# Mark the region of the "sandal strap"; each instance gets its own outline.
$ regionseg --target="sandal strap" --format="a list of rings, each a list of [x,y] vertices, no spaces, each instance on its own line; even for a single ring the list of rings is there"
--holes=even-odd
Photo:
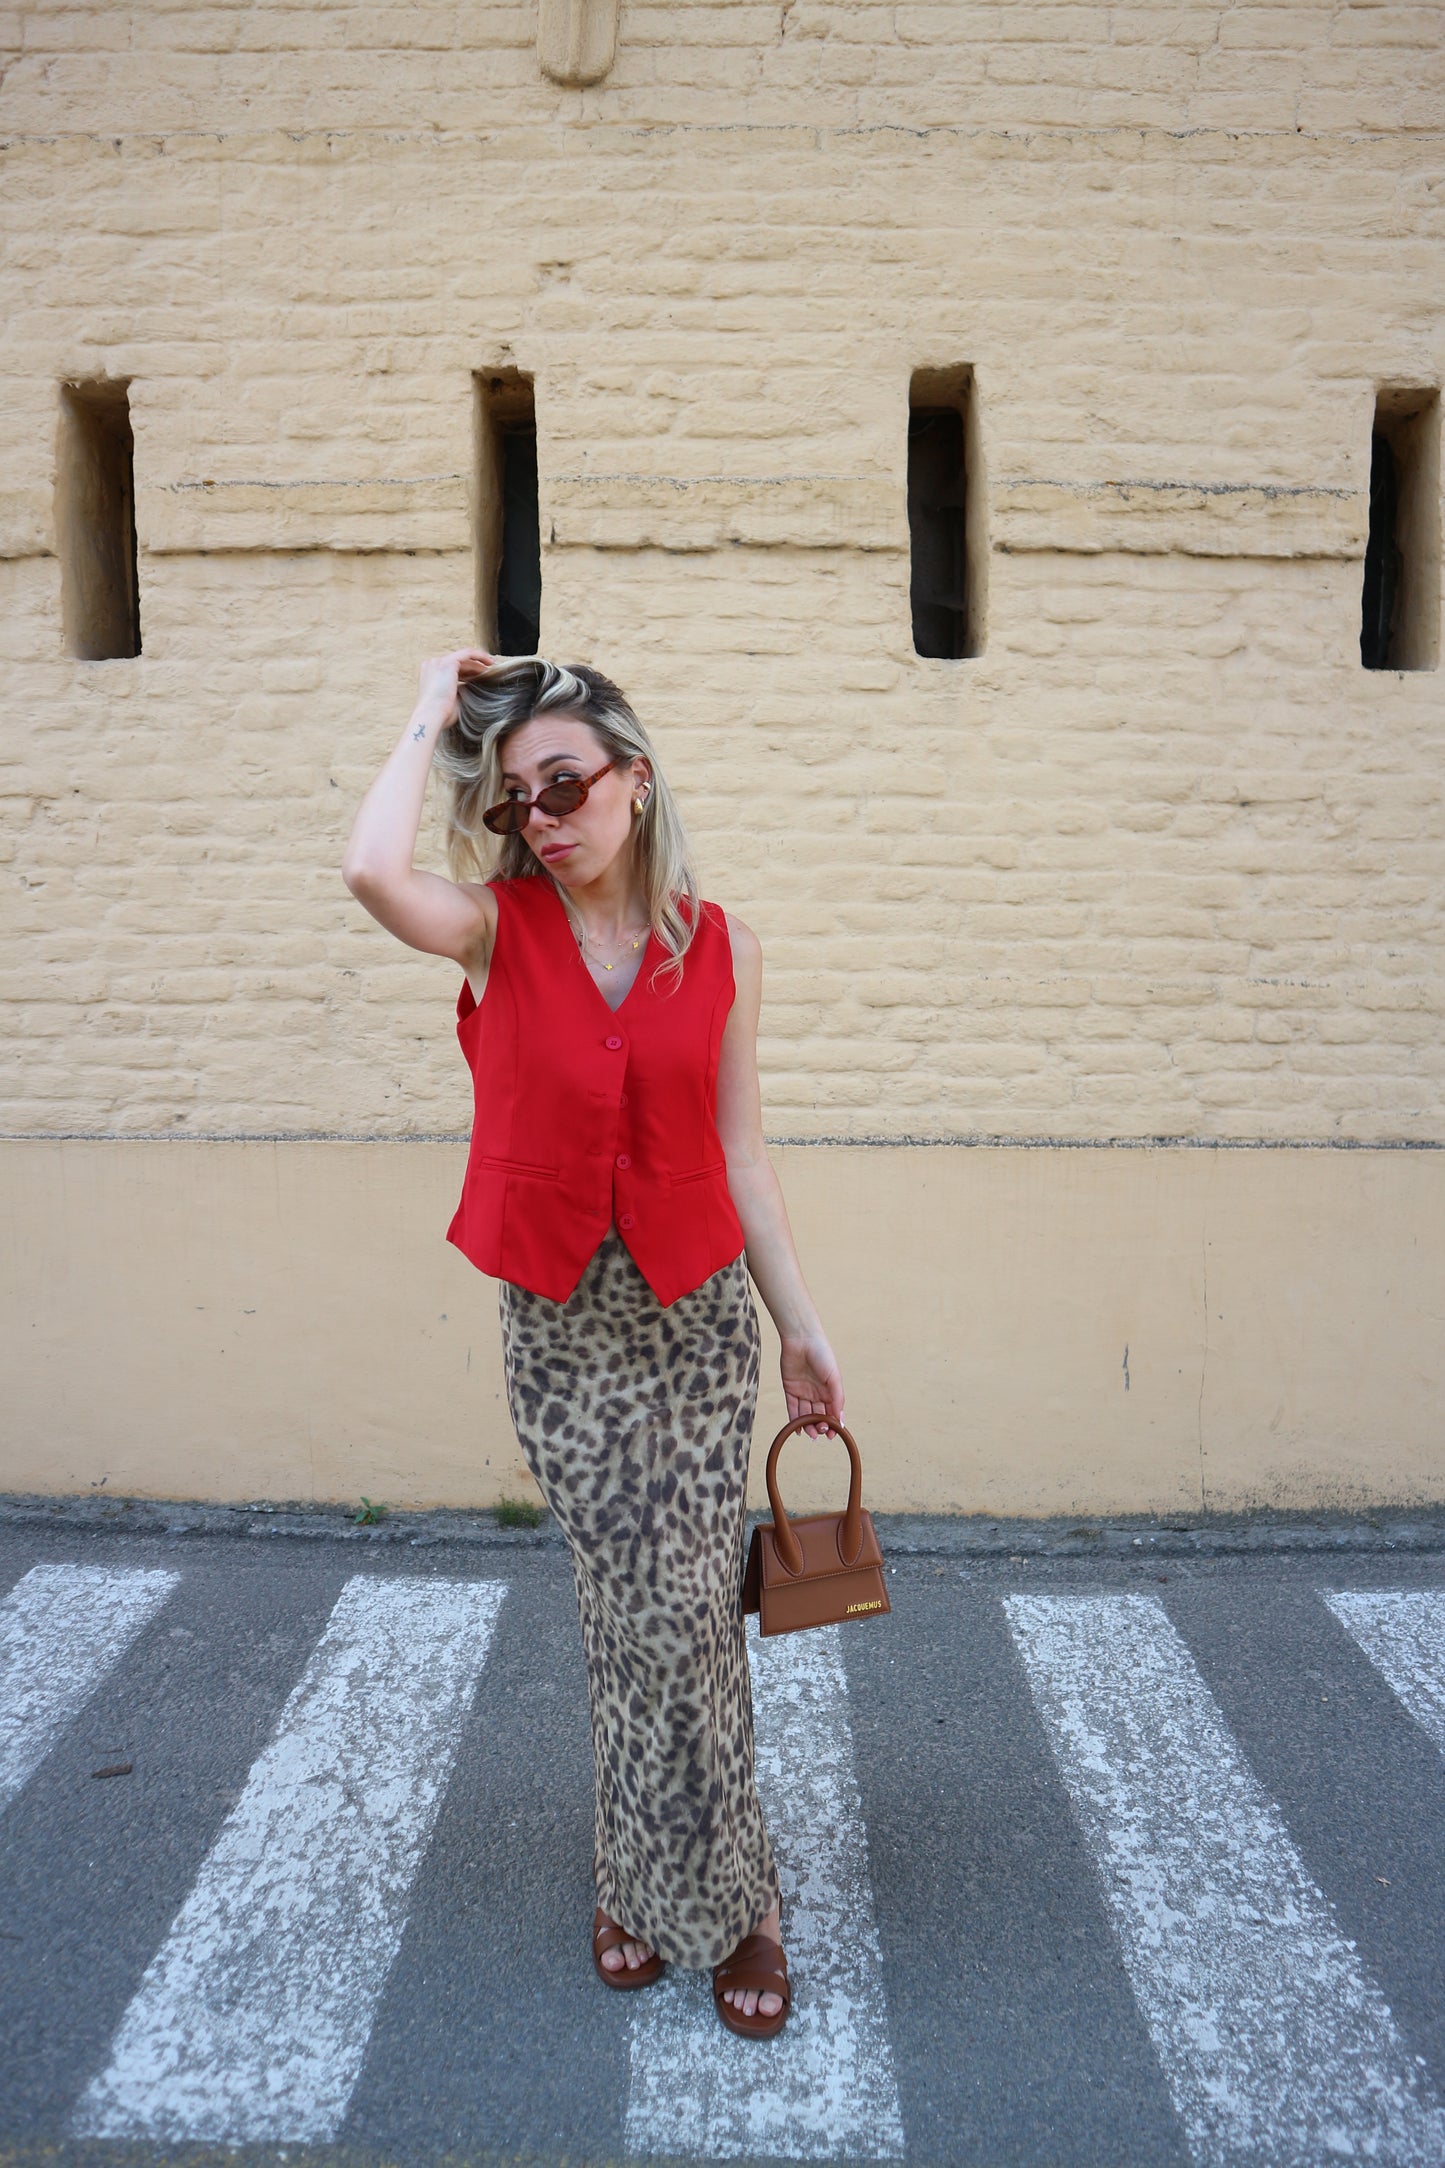
[[[598,1908],[594,1918],[593,1941],[594,1954],[599,1958],[608,1952],[638,1938],[612,1921]]]
[[[790,2003],[790,1988],[786,1966],[786,1956],[780,1944],[767,1935],[755,1933],[746,1937],[729,1958],[713,1969],[714,1996],[720,1996],[728,1991],[755,1991],[779,1995],[787,2007]]]

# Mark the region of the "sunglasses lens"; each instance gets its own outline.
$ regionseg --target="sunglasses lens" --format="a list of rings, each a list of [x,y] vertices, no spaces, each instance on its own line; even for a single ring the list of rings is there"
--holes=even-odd
[[[485,810],[481,817],[484,825],[494,833],[509,834],[521,832],[526,826],[534,806],[552,817],[562,817],[580,807],[587,800],[589,784],[564,780],[548,785],[538,793],[534,801],[508,799]]]
[[[554,817],[561,817],[577,809],[585,800],[587,792],[576,782],[561,781],[548,786],[539,792],[535,802],[541,810]]]

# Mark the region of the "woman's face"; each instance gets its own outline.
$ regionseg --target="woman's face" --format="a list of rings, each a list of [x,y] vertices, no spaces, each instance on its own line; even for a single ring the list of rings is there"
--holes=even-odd
[[[651,788],[650,765],[641,758],[623,761],[593,782],[584,804],[571,813],[554,817],[534,806],[523,834],[527,844],[560,883],[572,891],[596,881],[630,842],[633,824],[632,797]],[[533,718],[510,734],[501,747],[502,783],[505,794],[533,799],[550,782],[587,779],[606,763],[609,755],[590,726],[571,716],[550,714]]]

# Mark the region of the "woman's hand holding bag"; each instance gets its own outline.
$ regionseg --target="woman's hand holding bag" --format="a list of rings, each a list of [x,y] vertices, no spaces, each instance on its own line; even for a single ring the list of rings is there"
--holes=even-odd
[[[779,1431],[769,1451],[765,1477],[773,1519],[754,1529],[743,1581],[742,1610],[759,1614],[759,1632],[765,1636],[885,1613],[890,1610],[879,1544],[871,1515],[861,1506],[861,1460],[853,1436],[843,1426],[815,1416],[795,1419]],[[851,1469],[848,1502],[844,1512],[789,1519],[776,1482],[780,1447],[794,1433],[817,1426],[833,1431],[847,1446]]]

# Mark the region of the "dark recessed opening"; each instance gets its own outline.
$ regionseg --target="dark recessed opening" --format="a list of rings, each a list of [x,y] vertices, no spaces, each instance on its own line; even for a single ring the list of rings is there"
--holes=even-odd
[[[540,638],[541,577],[535,396],[532,380],[510,370],[481,373],[477,378],[477,507],[478,619],[481,638],[502,654],[528,655],[537,652]]]
[[[914,648],[920,656],[962,660],[982,653],[986,562],[985,501],[974,377],[971,368],[916,372],[911,383],[908,426],[907,503],[910,540],[910,598]]]
[[[908,504],[911,556],[910,596],[915,650],[922,656],[955,659],[965,655],[964,633],[966,573],[965,525],[966,487],[962,414],[953,408],[910,409],[908,436]]]
[[[133,443],[127,383],[99,380],[61,385],[55,526],[61,569],[62,624],[67,651],[80,659],[133,658],[141,653],[137,550],[134,505]]]
[[[1440,603],[1439,396],[1435,389],[1388,387],[1378,392],[1372,433],[1368,530],[1362,587],[1361,660],[1365,668],[1396,670],[1432,669],[1438,664]]]

